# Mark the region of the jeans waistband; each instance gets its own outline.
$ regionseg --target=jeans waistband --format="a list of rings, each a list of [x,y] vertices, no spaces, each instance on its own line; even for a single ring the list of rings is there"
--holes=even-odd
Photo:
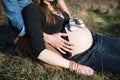
[[[81,60],[84,56],[90,52],[92,52],[90,51],[94,48],[98,41],[98,37],[99,35],[95,33],[92,33],[93,41],[93,43],[90,48],[81,53],[78,54],[68,59],[75,61],[78,61],[78,59]]]

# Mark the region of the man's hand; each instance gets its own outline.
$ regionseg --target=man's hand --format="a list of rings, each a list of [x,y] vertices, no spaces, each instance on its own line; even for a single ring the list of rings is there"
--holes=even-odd
[[[50,35],[49,35],[45,33],[44,34],[44,40],[48,43],[50,44],[61,52],[65,54],[66,52],[65,51],[72,53],[73,49],[73,47],[74,45],[70,42],[62,38],[62,36],[69,36],[65,33],[57,33]]]

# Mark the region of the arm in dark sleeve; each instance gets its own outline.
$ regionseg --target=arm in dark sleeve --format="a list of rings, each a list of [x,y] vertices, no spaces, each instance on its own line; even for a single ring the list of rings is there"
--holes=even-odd
[[[39,55],[41,51],[45,49],[45,46],[43,36],[43,30],[41,26],[41,16],[42,16],[40,12],[34,4],[30,4],[30,5],[24,8],[23,11],[23,16],[26,27],[28,27],[28,32],[29,36],[32,49],[36,57],[38,57],[38,55]]]

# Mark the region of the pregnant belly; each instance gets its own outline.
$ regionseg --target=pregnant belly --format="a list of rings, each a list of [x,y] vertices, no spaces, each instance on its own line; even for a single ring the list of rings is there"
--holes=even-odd
[[[70,32],[72,31],[67,31],[68,36],[70,43],[71,41],[74,45],[74,49],[72,55],[73,56],[86,50],[91,47],[93,41],[91,33],[89,30],[89,28],[88,30],[85,26],[85,28],[78,28],[74,31]]]

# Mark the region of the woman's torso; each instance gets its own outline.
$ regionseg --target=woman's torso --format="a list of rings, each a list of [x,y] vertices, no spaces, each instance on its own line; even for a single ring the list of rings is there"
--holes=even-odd
[[[67,32],[69,41],[71,41],[74,45],[74,49],[72,55],[72,56],[82,52],[88,49],[92,44],[92,36],[90,30],[85,27],[86,28],[79,28],[72,32],[68,31]],[[58,16],[57,15],[56,24],[54,25],[45,25],[45,24],[44,22],[43,26],[44,24],[43,31],[49,34],[52,34],[60,32],[66,32],[64,27],[69,21],[69,16],[65,13],[63,13],[64,19]],[[45,22],[44,19],[43,21]]]
[[[74,47],[72,54],[72,56],[77,55],[75,54],[81,53],[90,48],[93,42],[92,35],[89,29],[85,27],[83,28],[78,28],[77,26],[77,29],[73,31],[69,31],[67,30],[68,37],[70,42],[72,42],[74,45],[73,49]]]

